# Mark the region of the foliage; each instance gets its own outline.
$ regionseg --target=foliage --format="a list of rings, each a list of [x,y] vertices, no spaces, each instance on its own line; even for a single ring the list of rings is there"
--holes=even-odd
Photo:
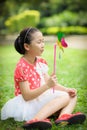
[[[5,1],[0,1],[0,12],[1,16],[5,16],[4,17],[8,16],[12,16],[13,14],[17,14],[21,9],[25,9],[23,11],[27,9],[35,9],[40,11],[42,16],[43,12],[45,17],[46,15],[47,17],[47,11],[48,11],[50,15],[56,14],[65,10],[75,11],[76,12],[83,11],[87,11],[87,10],[86,6],[87,2],[86,0],[72,0],[74,1],[70,0],[65,0],[67,1],[63,0],[25,0],[27,1],[19,0],[3,0]]]
[[[75,26],[70,26],[66,27],[52,27],[42,28],[41,31],[45,34],[50,35],[54,35],[58,33],[58,32],[62,32],[66,34],[87,34],[87,27]]]
[[[78,26],[76,25],[81,26],[85,26],[83,25],[87,26],[87,16],[86,18],[87,14],[86,12],[79,12],[77,15],[77,13],[65,10],[66,11],[64,11],[61,13],[53,15],[47,18],[47,17],[42,18],[40,22],[39,27],[53,27],[53,26],[57,27],[72,26]]]
[[[59,60],[57,57],[57,71],[56,73],[58,78],[58,82],[66,86],[73,88],[73,87],[77,89],[78,93],[78,100],[76,108],[74,112],[80,111],[85,113],[86,115],[87,113],[87,79],[86,81],[87,73],[87,59],[86,61],[87,55],[87,50],[72,49],[68,48],[67,49],[62,56],[63,57]],[[14,97],[14,89],[13,74],[15,66],[20,57],[20,56],[15,50],[13,46],[14,45],[8,45],[4,46],[0,46],[0,69],[1,67],[0,76],[0,110],[6,101],[7,102],[10,98]],[[12,119],[7,119],[9,120],[1,121],[0,119],[0,130],[24,130],[21,128],[24,122],[17,122]],[[50,69],[49,70],[49,74],[51,74],[53,69],[53,63],[52,65],[53,59],[53,55],[52,57],[53,51],[53,44],[46,44],[45,49],[46,49],[44,53],[43,54],[43,59],[44,57],[47,61]],[[53,125],[52,130],[58,130],[56,129],[63,130],[86,130],[87,128],[87,121],[85,121],[84,124],[80,125],[75,125],[69,126],[63,127],[65,126],[55,126],[54,122]],[[58,49],[57,51],[57,56],[58,54]],[[52,121],[53,123],[53,118]]]
[[[40,12],[41,16],[41,22],[38,27],[44,27],[51,26],[49,27],[58,26],[75,26],[79,25],[80,26],[87,26],[87,9],[86,4],[87,6],[87,1],[85,0],[52,0],[25,0],[27,1],[19,0],[6,0],[2,1],[2,0],[0,2],[0,34],[8,34],[7,29],[5,25],[5,21],[9,19],[9,17],[13,17],[27,10],[36,10]],[[12,30],[12,33],[14,28],[17,32],[19,27],[20,29],[24,23],[28,24],[28,22],[33,21],[31,20],[27,22],[24,22],[20,24],[19,23],[20,20],[17,22],[16,18],[14,22],[13,21],[13,27],[10,28],[11,32]],[[67,13],[67,11],[71,11],[71,13]],[[35,27],[37,25],[36,23]],[[15,24],[16,27],[14,27]],[[73,15],[72,13],[73,11]],[[57,15],[58,17],[56,17]],[[59,13],[59,16],[58,15]]]
[[[70,0],[65,0],[67,1],[63,0],[25,0],[27,1],[19,0],[3,0],[5,1],[1,1],[0,6],[0,10],[1,8],[0,12],[1,16],[4,15],[5,17],[8,16],[12,16],[13,14],[17,14],[21,9],[25,9],[23,11],[27,9],[33,9],[38,10],[40,11],[42,16],[50,16],[54,14],[56,14],[65,10],[75,11],[76,12],[83,11],[87,11],[87,10],[86,6],[87,2],[86,0],[72,0],[74,1]]]
[[[87,3],[87,1],[84,0],[80,1],[82,0],[65,0],[67,1],[63,0],[49,0],[49,3],[51,15],[55,14],[56,13],[57,14],[63,12],[65,10],[71,11],[74,12],[72,11],[77,12],[79,13],[79,11],[87,11],[86,5]]]
[[[87,34],[87,13],[85,12],[80,12],[77,14],[76,12],[66,11],[61,12],[63,13],[56,14],[51,16],[47,18],[47,17],[42,18],[39,24],[38,25],[39,29],[40,27],[41,29],[44,34],[49,34],[47,35],[51,34],[55,34],[59,32],[59,31],[63,32],[67,34]]]
[[[27,27],[28,26],[34,26],[34,27],[38,24],[40,19],[40,15],[39,11],[33,10],[27,10],[17,15],[11,17],[6,20],[5,25],[7,26],[10,33],[14,32],[18,32],[23,28]]]
[[[85,13],[83,18],[81,20],[81,16],[82,17],[84,12],[80,12],[78,16],[77,13],[72,12],[68,11],[65,11],[57,15],[54,15],[47,18],[48,17],[43,18],[42,17],[40,21],[40,13],[38,11],[32,10],[26,10],[28,11],[24,11],[24,12],[14,16],[10,17],[5,23],[8,28],[10,34],[11,33],[18,32],[23,28],[27,27],[28,26],[35,26],[39,28],[41,28],[42,32],[45,34],[55,34],[60,31],[65,33],[68,34],[87,34],[87,28],[85,27],[79,27],[85,25],[86,27],[87,23],[86,18],[85,18],[87,14]]]

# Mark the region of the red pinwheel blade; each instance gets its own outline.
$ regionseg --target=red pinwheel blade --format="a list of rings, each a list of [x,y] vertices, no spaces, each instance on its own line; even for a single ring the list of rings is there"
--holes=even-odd
[[[68,47],[67,43],[66,43],[64,38],[62,38],[61,41],[62,46],[66,48],[67,47]]]

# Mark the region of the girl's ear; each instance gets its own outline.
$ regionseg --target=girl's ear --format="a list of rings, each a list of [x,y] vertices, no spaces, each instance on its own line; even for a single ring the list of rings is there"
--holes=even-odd
[[[24,43],[24,47],[26,51],[29,51],[30,47],[29,49],[29,44]]]

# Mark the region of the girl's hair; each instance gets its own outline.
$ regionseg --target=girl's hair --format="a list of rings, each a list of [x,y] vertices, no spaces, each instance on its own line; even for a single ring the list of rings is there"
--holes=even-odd
[[[14,46],[17,52],[19,52],[21,54],[25,54],[25,50],[26,51],[24,47],[24,43],[30,44],[32,39],[32,34],[40,30],[36,29],[38,28],[28,27],[30,28],[26,28],[21,31],[19,35],[16,39],[14,43]]]

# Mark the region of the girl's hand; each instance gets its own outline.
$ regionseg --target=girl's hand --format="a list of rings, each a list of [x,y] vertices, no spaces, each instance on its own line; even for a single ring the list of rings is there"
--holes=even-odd
[[[67,87],[66,92],[72,97],[76,96],[77,92],[78,91],[74,88],[68,88]]]
[[[52,74],[54,75],[51,75],[49,79],[48,79],[46,83],[49,88],[54,87],[57,83],[57,79],[56,75]]]

